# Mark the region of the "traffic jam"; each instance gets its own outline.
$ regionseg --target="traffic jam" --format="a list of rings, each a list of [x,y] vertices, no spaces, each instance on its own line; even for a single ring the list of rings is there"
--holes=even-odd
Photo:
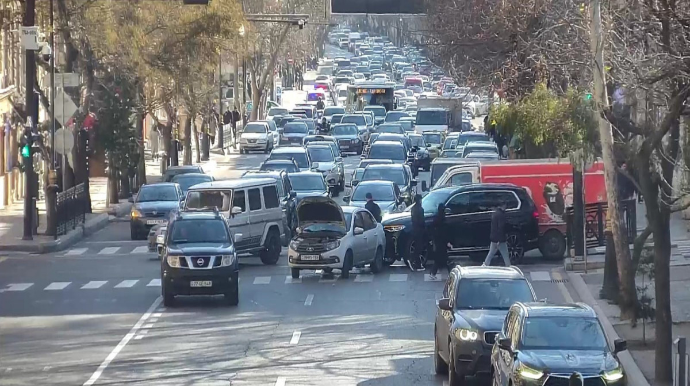
[[[268,108],[266,119],[248,122],[237,136],[238,153],[267,155],[259,167],[233,180],[216,180],[197,166],[168,167],[161,183],[143,186],[134,199],[130,226],[132,240],[148,240],[148,249],[158,253],[161,265],[161,289],[164,307],[174,307],[177,296],[222,295],[228,305],[237,306],[242,298],[239,285],[242,257],[258,257],[264,265],[286,264],[290,277],[298,280],[307,270],[347,280],[355,270],[368,270],[374,275],[394,269],[437,275],[448,272],[439,283],[434,330],[433,371],[452,385],[463,385],[467,377],[488,377],[492,385],[570,386],[577,376],[584,385],[624,385],[627,380],[616,355],[627,349],[626,341],[607,338],[594,310],[583,303],[554,304],[538,299],[527,275],[520,269],[527,254],[545,262],[562,259],[567,251],[565,218],[568,207],[572,205],[572,168],[567,160],[516,159],[506,143],[500,146],[489,130],[492,99],[488,91],[459,85],[424,56],[424,50],[413,46],[396,47],[388,38],[341,26],[330,30],[328,39],[335,56],[320,58],[313,85],[305,85],[304,103]],[[597,161],[584,173],[587,203],[606,201],[603,165]]]

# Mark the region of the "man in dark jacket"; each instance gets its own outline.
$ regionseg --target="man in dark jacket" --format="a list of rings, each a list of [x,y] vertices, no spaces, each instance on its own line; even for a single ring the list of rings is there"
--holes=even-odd
[[[238,107],[235,107],[232,113],[232,128],[233,140],[233,144],[237,142],[236,140],[237,126],[241,119],[240,114],[237,108]]]
[[[380,207],[374,201],[373,197],[371,193],[366,193],[366,197],[365,195],[367,201],[365,205],[365,209],[367,209],[374,217],[379,224],[382,220],[381,211]]]
[[[509,254],[506,242],[507,238],[505,230],[506,217],[505,212],[506,208],[506,204],[504,203],[497,207],[492,216],[490,234],[490,249],[483,266],[490,266],[494,256],[495,256],[496,252],[500,252],[506,267],[510,266]]]
[[[427,242],[425,232],[425,215],[424,210],[422,207],[422,195],[416,194],[414,200],[414,204],[411,209],[412,231],[414,239],[414,249],[410,254],[410,258],[407,262],[411,270],[415,271],[423,271],[424,269],[422,262],[422,259],[425,254]]]

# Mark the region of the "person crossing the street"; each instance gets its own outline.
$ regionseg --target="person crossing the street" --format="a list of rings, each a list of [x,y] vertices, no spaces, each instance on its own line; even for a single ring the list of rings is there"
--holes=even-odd
[[[496,252],[500,253],[504,261],[506,267],[510,267],[510,258],[506,242],[507,238],[505,230],[506,217],[505,213],[506,207],[506,203],[501,203],[495,210],[492,215],[490,233],[490,245],[489,252],[482,266],[490,266]]]
[[[375,220],[379,223],[381,223],[382,219],[381,210],[378,204],[375,203],[373,197],[372,193],[368,192],[365,197],[367,201],[365,205],[365,209],[366,209],[374,216]]]
[[[447,269],[450,275],[451,268],[448,261],[448,249],[453,247],[450,241],[450,235],[447,229],[446,222],[445,205],[442,203],[438,205],[438,210],[433,222],[433,239],[432,243],[433,247],[433,254],[434,263],[431,269],[430,276],[432,279],[436,279],[439,268],[443,268]]]
[[[326,107],[325,106],[324,102],[321,97],[318,97],[318,102],[317,100],[316,106],[317,110],[322,110]]]
[[[409,268],[413,271],[423,271],[424,269],[422,262],[422,259],[425,254],[427,241],[425,235],[425,215],[424,210],[422,207],[422,196],[419,194],[415,194],[414,203],[411,209],[412,231],[414,239],[414,247],[407,262]]]

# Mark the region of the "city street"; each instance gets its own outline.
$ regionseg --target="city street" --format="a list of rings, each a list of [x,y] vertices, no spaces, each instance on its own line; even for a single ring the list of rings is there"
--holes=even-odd
[[[394,266],[375,276],[366,269],[357,271],[348,279],[323,277],[319,272],[303,272],[303,279],[291,280],[286,264],[286,248],[277,266],[264,266],[255,258],[243,258],[240,276],[240,306],[227,307],[220,298],[182,298],[175,309],[162,308],[160,296],[160,267],[155,255],[146,251],[145,241],[129,241],[129,223],[125,220],[114,223],[68,250],[54,254],[0,258],[0,385],[302,385],[443,385],[443,379],[432,374],[434,302],[440,297],[443,281],[432,281],[423,272],[412,272],[404,266]],[[571,292],[560,262],[543,262],[538,258],[528,258],[523,268],[539,297],[555,302],[571,301]],[[210,171],[217,178],[237,178],[243,171],[255,169],[266,156],[262,154],[229,154]],[[351,156],[346,158],[348,177],[360,157]],[[469,382],[475,385],[488,384],[483,380]],[[419,178],[428,178],[428,173],[421,173]],[[471,264],[464,258],[458,264]]]

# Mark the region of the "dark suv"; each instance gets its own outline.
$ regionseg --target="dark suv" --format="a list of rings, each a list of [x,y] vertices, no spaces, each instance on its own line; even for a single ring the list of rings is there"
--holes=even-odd
[[[239,292],[238,281],[239,267],[233,238],[226,221],[219,212],[183,211],[173,216],[167,227],[161,261],[161,279],[163,302],[166,307],[173,306],[176,295],[212,295],[223,294],[230,305],[237,305],[239,301]]]
[[[278,195],[280,199],[280,204],[284,211],[286,218],[290,234],[286,239],[289,240],[294,233],[297,226],[296,208],[297,196],[292,187],[286,171],[276,170],[274,171],[245,172],[242,176],[241,179],[254,178],[272,178],[277,181]]]
[[[492,212],[502,203],[506,204],[506,222],[507,242],[511,263],[515,264],[521,261],[525,252],[537,248],[539,239],[538,216],[534,202],[524,188],[511,184],[474,184],[441,188],[432,191],[423,198],[422,203],[426,218],[426,225],[430,228],[439,204],[446,204],[446,221],[452,235],[452,254],[468,255],[474,260],[484,260],[488,251]],[[382,223],[387,237],[386,261],[390,263],[402,259],[407,261],[414,248],[410,207],[404,212],[385,216]]]
[[[465,377],[490,373],[491,366],[490,357],[496,334],[500,331],[509,308],[516,302],[533,302],[537,299],[531,286],[520,269],[516,267],[464,267],[456,266],[450,273],[443,290],[442,299],[439,300],[434,329],[435,342],[434,349],[434,367],[437,374],[448,374],[448,385],[461,384]]]
[[[496,337],[491,356],[491,373],[494,385],[551,386],[569,385],[569,377],[575,372],[580,372],[586,386],[621,386],[626,384],[625,374],[617,356],[621,352],[627,350],[627,342],[618,338],[610,345],[594,310],[588,305],[581,303],[558,305],[551,305],[543,303],[516,303],[510,309],[506,317],[501,330]]]

